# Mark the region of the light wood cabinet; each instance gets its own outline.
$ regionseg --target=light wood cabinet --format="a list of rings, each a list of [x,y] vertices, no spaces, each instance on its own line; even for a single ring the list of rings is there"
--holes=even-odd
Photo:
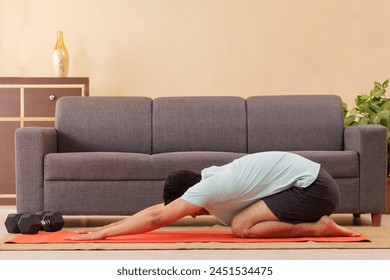
[[[62,78],[38,77],[31,78],[15,77],[0,77],[0,205],[15,205],[16,201],[15,180],[15,129],[28,126],[40,126],[53,127],[55,118],[55,105],[57,100],[64,96],[89,96],[89,78],[83,77]]]

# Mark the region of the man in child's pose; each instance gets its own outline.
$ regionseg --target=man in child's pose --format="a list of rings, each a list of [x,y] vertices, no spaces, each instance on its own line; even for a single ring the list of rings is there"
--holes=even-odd
[[[144,233],[162,227],[178,220],[188,215],[195,217],[199,215],[212,214],[223,223],[231,226],[231,230],[236,236],[244,238],[257,237],[299,237],[308,236],[312,237],[329,236],[358,236],[359,234],[337,225],[329,216],[337,208],[340,198],[338,186],[332,177],[319,164],[295,154],[286,152],[263,152],[244,156],[228,164],[219,167],[213,166],[202,170],[202,175],[187,171],[178,171],[169,175],[166,181],[164,189],[164,199],[165,203],[152,206],[124,220],[105,226],[68,238],[74,240],[86,240],[103,239],[113,236]]]

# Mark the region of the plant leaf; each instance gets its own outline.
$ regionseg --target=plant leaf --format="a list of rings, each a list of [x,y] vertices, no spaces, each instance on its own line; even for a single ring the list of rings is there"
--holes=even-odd
[[[372,95],[372,96],[376,97],[380,97],[384,95],[384,91],[383,90],[379,88],[380,89],[377,89],[373,90]]]
[[[384,89],[388,87],[389,82],[388,78],[382,85],[382,86]]]
[[[375,115],[375,111],[372,110],[369,103],[363,103],[361,106],[361,112],[370,114]]]
[[[375,104],[370,104],[369,108],[370,107],[375,113],[377,113],[381,112],[381,107]]]
[[[381,118],[377,115],[373,115],[375,116],[371,116],[371,120],[373,124],[380,124]]]
[[[389,110],[390,108],[390,99],[386,99],[383,105],[381,106],[382,110]]]
[[[358,122],[359,125],[369,124],[369,121],[367,117],[362,117]]]
[[[388,130],[389,126],[389,119],[381,119],[380,124],[381,125],[387,128]]]
[[[355,100],[355,104],[357,105],[358,108],[360,106],[370,98],[368,95],[364,94],[360,95],[359,94]]]
[[[382,119],[388,120],[390,116],[390,111],[384,110],[386,111],[382,111],[378,113],[378,116]]]
[[[345,126],[349,126],[353,125],[354,122],[356,117],[354,116],[356,115],[351,115],[345,118],[344,119],[344,124]]]

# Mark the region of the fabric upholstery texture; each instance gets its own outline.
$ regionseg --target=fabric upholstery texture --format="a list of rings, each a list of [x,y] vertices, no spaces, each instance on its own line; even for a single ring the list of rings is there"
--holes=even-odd
[[[56,108],[56,127],[58,134],[59,152],[87,152],[91,151],[124,152],[134,152],[151,154],[151,119],[152,99],[144,97],[87,97],[64,97],[59,99]]]
[[[167,153],[152,155],[128,153],[96,152],[88,152],[80,153],[65,153],[67,154],[56,153],[48,154],[45,158],[44,167],[45,165],[44,178],[47,181],[95,181],[146,180],[164,180],[174,170],[189,170],[200,173],[202,169],[214,165],[224,165],[246,154],[242,153],[208,152],[183,152]],[[359,163],[357,154],[353,152],[339,152],[341,151],[329,152],[307,151],[305,152],[294,152],[307,158],[317,162],[321,162],[322,166],[335,178],[355,178],[359,176]]]
[[[342,105],[341,97],[335,96],[314,96],[307,95],[303,96],[257,96],[248,98],[247,102],[248,112],[248,152],[251,153],[272,150],[282,150],[286,151],[303,150],[332,151],[338,151],[343,150],[343,132],[344,128],[343,113],[340,109]]]
[[[290,96],[254,96],[246,99],[239,97],[163,97],[154,99],[143,97],[62,97],[57,103],[55,128],[26,127],[18,129],[16,133],[17,212],[59,211],[66,215],[129,215],[155,203],[162,203],[162,195],[165,178],[172,172],[183,169],[199,172],[204,168],[214,165],[222,165],[250,153],[265,151],[288,151],[296,153],[321,164],[335,179],[340,188],[341,202],[336,213],[384,213],[386,206],[387,145],[385,128],[378,125],[368,125],[344,128],[341,98],[333,95],[294,95]]]
[[[164,181],[84,181],[46,181],[44,191],[44,201],[45,209],[50,209],[50,211],[59,211],[64,214],[71,215],[128,215],[133,214],[153,204],[161,203]]]
[[[17,195],[16,202],[22,211],[28,213],[33,213],[40,209],[44,209],[43,195],[44,181],[43,176],[44,172],[44,168],[42,164],[44,158],[46,154],[55,153],[57,152],[57,134],[56,129],[32,127],[26,127],[17,129],[15,136],[16,138],[15,144],[16,154],[16,189]]]
[[[360,160],[359,164],[360,192],[360,208],[362,213],[369,212],[373,213],[378,212],[378,213],[383,212],[386,207],[386,198],[387,170],[387,144],[383,145],[377,144],[387,142],[387,131],[382,126],[372,125],[366,125],[362,126],[348,127],[345,130],[345,149],[356,151],[359,155]],[[373,202],[377,200],[377,204]]]
[[[164,97],[153,100],[153,154],[184,151],[213,151],[234,152],[247,153],[246,128],[246,118],[245,99],[237,97],[189,97],[185,98],[175,97]]]

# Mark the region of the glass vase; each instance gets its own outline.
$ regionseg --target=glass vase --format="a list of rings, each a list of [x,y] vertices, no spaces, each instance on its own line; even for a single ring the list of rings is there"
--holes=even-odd
[[[57,40],[54,48],[52,57],[53,65],[54,72],[57,77],[67,77],[69,68],[69,55],[63,39],[63,32],[58,30],[57,35]]]

